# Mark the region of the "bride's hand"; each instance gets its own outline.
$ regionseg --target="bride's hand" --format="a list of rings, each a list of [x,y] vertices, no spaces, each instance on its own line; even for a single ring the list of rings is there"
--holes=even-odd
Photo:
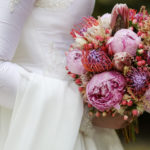
[[[109,115],[108,115],[105,117],[94,118],[92,121],[93,125],[99,127],[105,128],[118,129],[124,128],[132,122],[133,118],[131,117],[128,118],[128,120],[124,120],[123,116],[122,116],[118,114],[114,117],[113,117]]]

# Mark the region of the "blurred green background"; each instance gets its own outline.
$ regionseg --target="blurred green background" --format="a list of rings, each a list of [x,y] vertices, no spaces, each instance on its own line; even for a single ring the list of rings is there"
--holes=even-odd
[[[139,10],[142,5],[145,5],[146,7],[149,11],[150,13],[150,0],[96,0],[96,3],[94,13],[93,15],[96,16],[101,15],[107,12],[107,13],[111,13],[111,11],[113,7],[116,3],[125,3],[127,4],[129,8],[133,8]]]
[[[139,124],[140,132],[137,136],[136,142],[132,143],[126,144],[121,136],[120,137],[122,140],[123,145],[125,148],[125,150],[150,150],[150,114],[146,113],[144,113],[139,119]],[[113,7],[116,3],[125,3],[127,4],[129,8],[133,8],[139,10],[142,5],[145,5],[149,12],[150,12],[150,0],[96,0],[96,3],[94,11],[93,16],[100,16],[104,14],[105,13],[111,13],[111,11]]]

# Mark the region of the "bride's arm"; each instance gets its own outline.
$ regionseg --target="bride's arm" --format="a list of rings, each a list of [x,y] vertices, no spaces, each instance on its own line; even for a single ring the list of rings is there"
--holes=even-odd
[[[16,64],[11,63],[11,61],[15,53],[20,37],[21,32],[25,21],[29,14],[30,14],[35,0],[19,0],[17,4],[15,0],[0,0],[0,105],[5,107],[12,108],[13,106],[16,95],[17,89],[19,83],[20,77],[19,70],[24,69],[22,68]]]

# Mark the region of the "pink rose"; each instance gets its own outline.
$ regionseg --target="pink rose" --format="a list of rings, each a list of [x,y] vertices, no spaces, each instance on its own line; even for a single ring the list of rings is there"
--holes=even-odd
[[[109,72],[105,72],[95,75],[90,81],[87,85],[86,89],[87,99],[90,104],[94,107],[98,109],[98,110],[102,112],[110,109],[114,107],[116,108],[120,103],[122,101],[124,90],[125,85],[125,80],[123,76],[119,73],[114,71],[107,71]]]
[[[118,31],[117,31],[115,35],[109,40],[107,44],[108,44],[109,50],[110,52],[111,50],[114,54],[120,52],[126,52],[130,54],[131,56],[135,56],[136,55],[136,51],[138,47],[139,43],[140,45],[141,40],[137,35],[137,34],[132,31],[128,29],[122,29]]]
[[[73,51],[69,51],[67,55],[67,64],[68,70],[72,73],[80,75],[86,72],[85,71],[85,70],[83,66],[81,61],[82,53],[80,50],[71,50]]]

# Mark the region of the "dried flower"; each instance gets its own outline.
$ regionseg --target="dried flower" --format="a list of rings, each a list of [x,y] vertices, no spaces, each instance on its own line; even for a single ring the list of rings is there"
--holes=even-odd
[[[126,52],[118,52],[120,53],[116,53],[114,56],[113,60],[113,64],[114,68],[118,70],[119,71],[123,71],[124,67],[127,66],[131,66],[131,62],[132,58],[130,54]]]

